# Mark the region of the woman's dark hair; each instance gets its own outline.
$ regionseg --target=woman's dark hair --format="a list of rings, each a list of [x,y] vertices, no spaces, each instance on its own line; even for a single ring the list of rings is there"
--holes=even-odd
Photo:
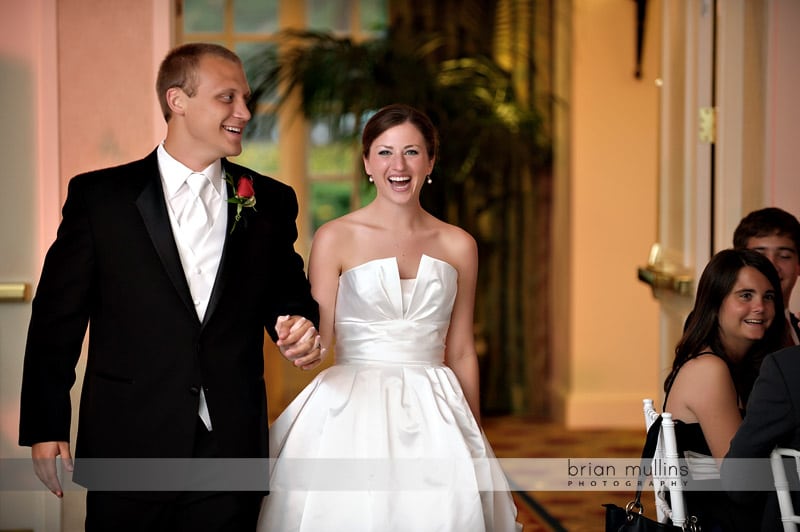
[[[779,277],[773,265],[767,257],[755,251],[744,249],[726,249],[714,255],[705,268],[699,280],[695,304],[687,319],[682,337],[675,348],[675,357],[671,372],[665,381],[664,389],[668,393],[681,367],[689,360],[698,356],[702,349],[706,346],[727,363],[731,371],[738,394],[744,404],[757,374],[761,361],[765,355],[782,347],[785,333],[784,305]],[[719,311],[724,299],[733,289],[741,269],[748,266],[753,267],[764,275],[773,287],[775,315],[763,338],[755,343],[742,361],[734,363],[725,352],[720,338]]]
[[[388,129],[404,123],[409,122],[419,130],[425,142],[427,154],[431,160],[435,159],[438,152],[439,143],[438,132],[428,117],[420,111],[410,106],[403,104],[391,104],[380,109],[367,121],[362,134],[362,153],[364,157],[368,157],[371,146],[375,139]]]

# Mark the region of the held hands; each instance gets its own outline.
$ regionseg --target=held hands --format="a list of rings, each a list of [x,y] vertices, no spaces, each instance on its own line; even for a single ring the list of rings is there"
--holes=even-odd
[[[65,469],[71,473],[73,470],[73,463],[70,450],[69,443],[65,441],[42,442],[33,444],[31,450],[33,462],[34,470],[37,476],[48,489],[59,498],[63,497],[63,491],[58,477],[56,465],[56,457],[60,455],[62,459]]]
[[[278,336],[277,344],[282,354],[296,366],[304,370],[312,369],[321,363],[326,349],[321,346],[319,336],[312,322],[300,316],[279,316],[276,323],[276,329]]]

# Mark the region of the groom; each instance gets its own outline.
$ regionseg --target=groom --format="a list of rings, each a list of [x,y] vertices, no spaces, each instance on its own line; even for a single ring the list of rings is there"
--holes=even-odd
[[[321,362],[317,332],[318,307],[312,298],[300,256],[294,251],[298,205],[292,188],[224,159],[241,153],[242,133],[251,116],[246,104],[251,93],[239,57],[219,45],[195,43],[172,49],[160,66],[156,87],[168,130],[165,141],[142,160],[81,175],[71,180],[57,237],[47,255],[33,305],[26,349],[22,387],[19,444],[31,446],[36,474],[55,495],[62,496],[54,459],[60,455],[67,469],[72,469],[70,445],[70,392],[87,325],[90,329],[86,369],[81,396],[76,451],[75,480],[81,479],[81,459],[178,458],[267,458],[267,408],[263,374],[263,344],[265,327],[287,359],[306,370]],[[87,495],[86,530],[254,530],[262,494],[249,492],[114,492],[90,490]]]

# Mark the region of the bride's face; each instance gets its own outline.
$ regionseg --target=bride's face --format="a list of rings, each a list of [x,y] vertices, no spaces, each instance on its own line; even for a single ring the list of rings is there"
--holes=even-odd
[[[428,150],[421,132],[409,121],[388,129],[375,139],[369,149],[368,155],[364,159],[364,166],[367,174],[372,178],[378,194],[398,202],[403,202],[413,199],[418,200],[421,188],[433,168],[434,162],[428,155]]]

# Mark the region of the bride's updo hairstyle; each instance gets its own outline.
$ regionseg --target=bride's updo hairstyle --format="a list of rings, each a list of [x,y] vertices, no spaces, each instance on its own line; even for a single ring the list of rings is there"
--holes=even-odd
[[[438,132],[428,117],[420,111],[410,106],[403,104],[392,104],[380,109],[369,119],[364,128],[362,135],[363,156],[367,158],[372,144],[382,133],[393,127],[409,122],[419,130],[424,139],[428,156],[434,161],[438,153],[439,143]]]

